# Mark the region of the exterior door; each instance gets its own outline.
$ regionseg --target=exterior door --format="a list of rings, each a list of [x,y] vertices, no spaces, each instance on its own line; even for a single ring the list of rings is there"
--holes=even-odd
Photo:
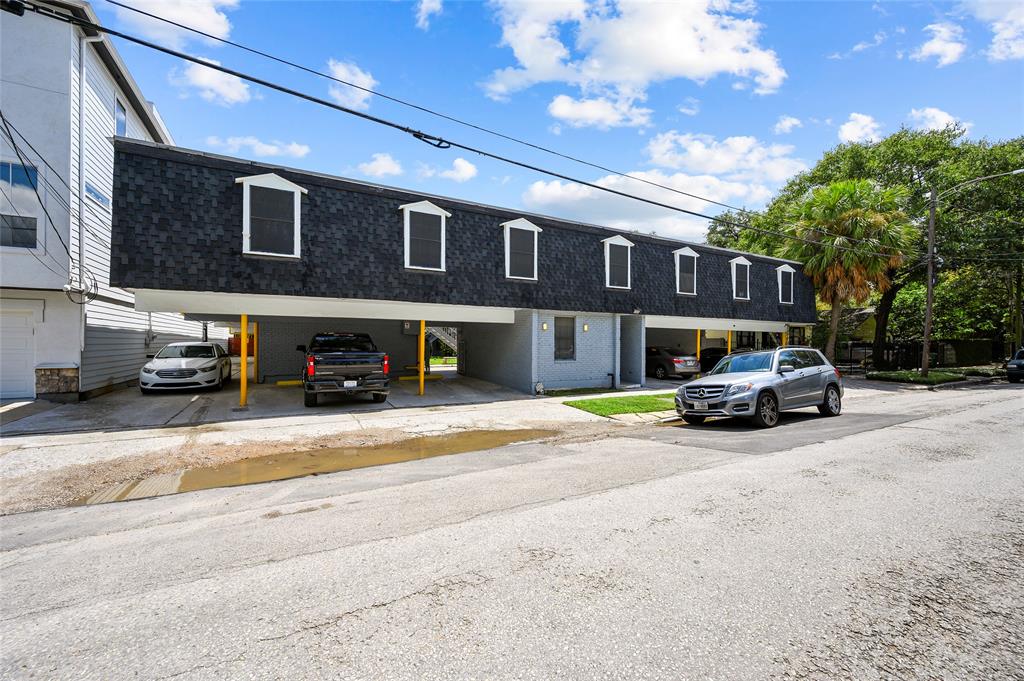
[[[794,371],[780,375],[781,380],[782,406],[787,408],[801,403],[806,400],[806,395],[808,391],[808,379],[807,374],[808,370],[805,366],[804,361],[800,358],[795,350],[785,350],[779,353],[779,366],[788,364],[794,367]]]
[[[14,311],[0,311],[0,398],[35,398],[35,367],[34,318],[32,312]]]

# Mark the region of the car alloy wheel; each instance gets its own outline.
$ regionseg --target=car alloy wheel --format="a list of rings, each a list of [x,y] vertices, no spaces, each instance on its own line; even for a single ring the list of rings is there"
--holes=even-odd
[[[655,370],[655,377],[659,379],[666,379],[667,373],[664,367],[658,366]]]
[[[842,407],[841,398],[837,387],[833,385],[826,386],[823,402],[818,405],[818,410],[821,415],[833,417],[840,415]]]
[[[763,427],[772,427],[776,425],[779,414],[777,401],[773,394],[769,392],[764,392],[759,397],[757,404],[757,410],[755,416],[755,420],[757,424]]]

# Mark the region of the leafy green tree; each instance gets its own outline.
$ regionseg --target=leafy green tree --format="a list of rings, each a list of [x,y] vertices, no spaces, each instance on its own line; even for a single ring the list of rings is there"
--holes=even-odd
[[[917,234],[901,209],[906,201],[906,190],[901,187],[879,188],[870,180],[844,180],[813,189],[791,209],[787,227],[787,239],[780,254],[804,262],[804,270],[813,280],[821,300],[830,306],[830,327],[824,353],[830,360],[835,358],[835,345],[843,306],[851,302],[865,303],[874,289],[885,291],[891,284],[890,273],[901,265],[912,250]]]

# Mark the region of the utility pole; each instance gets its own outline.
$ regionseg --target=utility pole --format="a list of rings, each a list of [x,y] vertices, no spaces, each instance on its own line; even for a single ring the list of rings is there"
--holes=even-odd
[[[921,370],[921,377],[927,377],[929,370],[930,340],[932,324],[932,312],[934,293],[935,245],[935,222],[937,203],[937,196],[934,187],[930,188],[929,205],[927,260],[927,289],[925,313]]]

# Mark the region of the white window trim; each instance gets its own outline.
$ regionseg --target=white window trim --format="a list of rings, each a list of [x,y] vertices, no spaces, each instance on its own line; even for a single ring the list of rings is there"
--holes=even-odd
[[[780,304],[786,304],[790,305],[794,304],[795,274],[795,269],[787,264],[785,264],[776,268],[777,272],[777,278]],[[783,287],[782,283],[783,277],[783,272],[789,272],[791,275],[790,281],[789,300],[787,301],[783,299]]]
[[[236,178],[235,183],[243,185],[243,254],[280,258],[299,259],[301,255],[301,198],[308,190],[273,173]],[[250,217],[250,190],[252,186],[274,189],[293,193],[294,241],[292,254],[286,254],[258,251],[250,249],[251,238]]]
[[[751,262],[744,257],[740,256],[729,261],[731,266],[732,282],[733,299],[749,301],[751,292],[751,279],[750,274],[751,266]],[[741,265],[747,267],[747,297],[741,297],[737,295],[737,267]]]
[[[701,255],[689,247],[685,247],[672,252],[675,258],[676,272],[675,281],[676,279],[676,293],[680,295],[697,295],[697,259]],[[679,285],[681,269],[681,257],[692,257],[694,260],[694,287],[692,292],[685,291],[681,291]]]
[[[36,218],[36,246],[31,248],[12,246],[0,246],[0,252],[11,255],[22,254],[29,256],[33,254],[42,255],[46,253],[46,243],[50,226],[45,212],[38,201],[33,201],[34,212],[32,216]],[[47,190],[48,183],[42,167],[28,165],[37,172],[37,189],[42,202],[49,208],[49,198]],[[24,166],[20,159],[4,157],[0,157],[0,162],[16,165]],[[13,187],[5,187],[3,191],[11,193],[9,197],[13,199]]]
[[[523,218],[519,218],[514,220],[503,223],[499,226],[503,228],[505,248],[505,266],[506,278],[510,279],[538,281],[538,236],[543,230],[531,222]],[[510,233],[512,229],[518,229],[533,232],[533,277],[523,277],[510,275]]]
[[[403,205],[398,208],[403,212],[404,252],[404,266],[408,269],[445,272],[446,268],[446,221],[452,214],[437,206],[429,201],[422,201]],[[441,217],[441,256],[439,268],[416,266],[410,265],[410,214],[413,212],[436,215]]]
[[[611,288],[621,290],[627,290],[631,289],[631,260],[633,243],[621,236],[616,235],[602,240],[604,246],[605,268],[605,278],[606,288]],[[627,284],[625,287],[619,286],[612,286],[610,282],[610,245],[617,245],[627,247]]]

